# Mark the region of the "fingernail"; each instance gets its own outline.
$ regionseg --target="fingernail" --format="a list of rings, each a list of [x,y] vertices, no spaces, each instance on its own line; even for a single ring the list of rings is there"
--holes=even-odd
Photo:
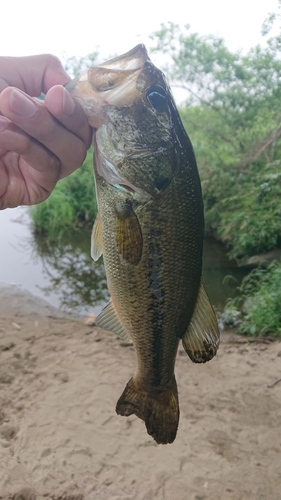
[[[70,115],[74,112],[75,106],[75,104],[72,98],[68,92],[64,87],[63,89],[63,110],[65,114]]]
[[[3,131],[6,127],[8,123],[8,121],[5,117],[1,116],[0,117],[0,131]]]
[[[27,97],[22,93],[16,90],[12,90],[10,96],[9,100],[10,106],[11,111],[20,116],[25,118],[29,118],[35,115],[37,108],[35,104]]]

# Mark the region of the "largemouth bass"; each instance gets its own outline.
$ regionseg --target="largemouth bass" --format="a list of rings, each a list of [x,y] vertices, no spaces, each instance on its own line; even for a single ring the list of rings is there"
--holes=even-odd
[[[147,431],[159,444],[171,443],[175,439],[179,420],[178,392],[174,372],[175,361],[180,340],[192,361],[203,364],[213,358],[219,346],[219,332],[215,315],[204,288],[201,277],[204,222],[201,188],[194,152],[181,121],[164,74],[152,64],[143,45],[139,45],[127,53],[91,69],[68,84],[67,88],[80,102],[94,131],[94,169],[99,213],[92,232],[92,256],[96,261],[103,252],[104,262],[111,301],[97,318],[97,325],[114,332],[124,340],[134,344],[137,360],[136,372],[127,385],[116,406],[117,414],[127,416],[134,414],[145,421]]]

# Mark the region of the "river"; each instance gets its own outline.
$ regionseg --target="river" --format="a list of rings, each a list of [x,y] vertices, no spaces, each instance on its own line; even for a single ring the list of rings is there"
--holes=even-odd
[[[46,239],[33,235],[30,220],[26,208],[20,207],[15,209],[8,209],[0,212],[0,282],[17,285],[48,301],[52,305],[56,307],[82,314],[87,314],[92,311],[98,314],[107,301],[109,296],[107,291],[105,275],[101,259],[98,263],[93,262],[90,256],[90,233],[86,231],[73,231],[67,239],[60,237],[56,243],[51,245]],[[212,240],[207,239],[204,246],[203,269],[203,277],[207,291],[214,306],[219,310],[223,309],[227,297],[233,296],[236,288],[245,274],[245,270],[236,267],[235,262],[229,260],[223,246]]]

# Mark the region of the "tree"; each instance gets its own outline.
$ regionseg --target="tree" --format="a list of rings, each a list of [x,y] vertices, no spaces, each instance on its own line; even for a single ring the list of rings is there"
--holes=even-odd
[[[184,88],[187,93],[186,101],[181,110],[182,119],[194,145],[202,180],[205,205],[207,231],[216,235],[226,243],[230,243],[232,256],[238,257],[268,250],[279,243],[281,239],[280,204],[277,197],[281,197],[281,171],[280,167],[281,149],[281,62],[279,55],[281,40],[277,37],[270,39],[264,49],[258,45],[244,55],[239,51],[232,53],[227,47],[223,39],[211,35],[203,36],[191,32],[188,25],[182,32],[176,24],[163,25],[153,36],[155,44],[154,50],[164,52],[169,62],[165,69],[172,84]]]

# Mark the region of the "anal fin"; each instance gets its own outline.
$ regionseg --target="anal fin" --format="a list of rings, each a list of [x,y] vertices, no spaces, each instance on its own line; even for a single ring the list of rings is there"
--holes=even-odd
[[[124,342],[131,343],[132,341],[127,334],[124,329],[119,319],[116,311],[111,300],[104,308],[101,313],[97,316],[96,321],[97,326],[109,331],[113,332],[121,338]]]
[[[202,281],[201,282],[196,304],[193,315],[187,330],[182,339],[182,343],[185,350],[192,361],[196,363],[204,363],[212,359],[216,354],[220,340],[220,334],[215,313],[209,300]]]

